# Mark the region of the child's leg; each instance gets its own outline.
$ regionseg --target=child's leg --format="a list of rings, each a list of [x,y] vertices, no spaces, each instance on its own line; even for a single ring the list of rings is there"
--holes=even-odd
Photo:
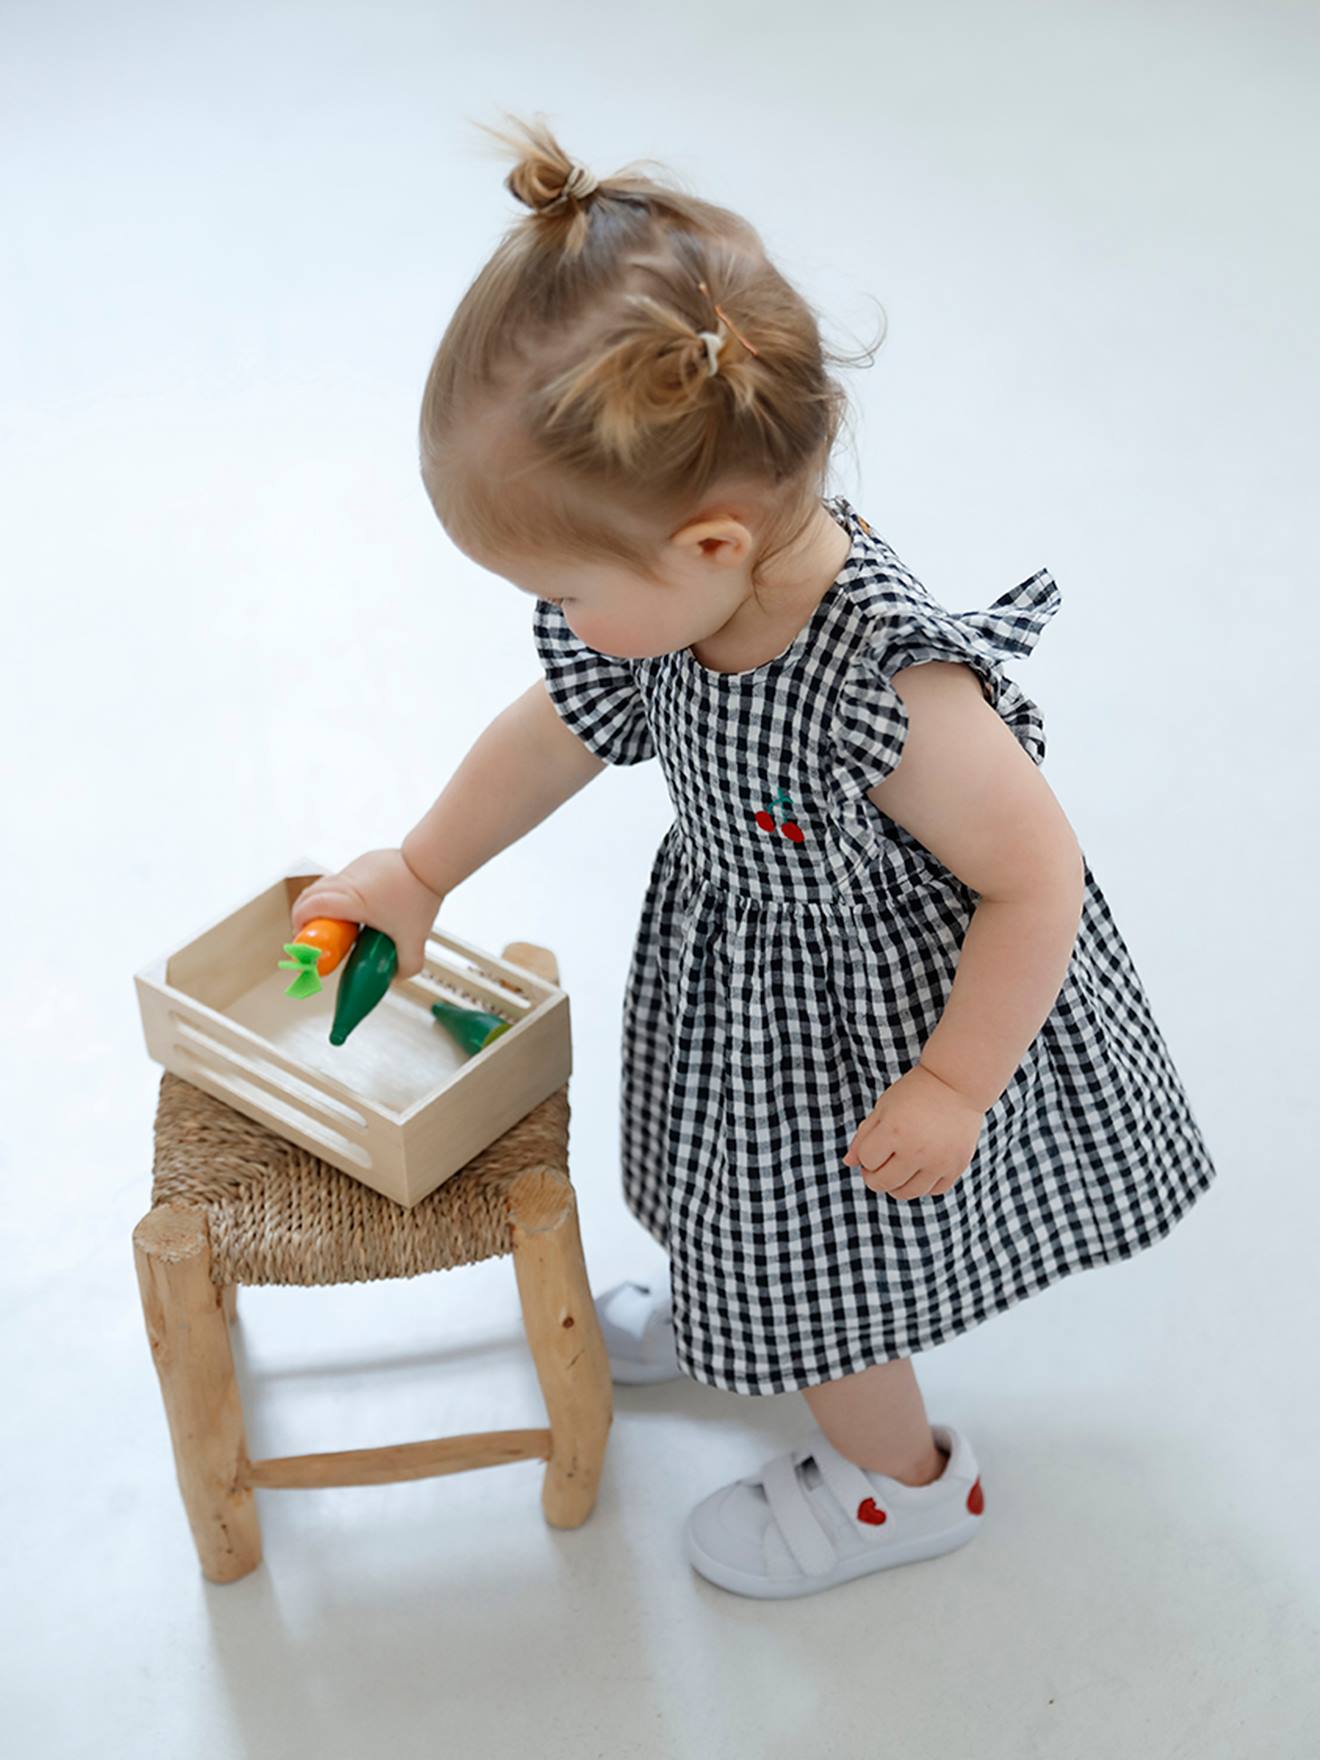
[[[913,1485],[924,1485],[940,1477],[948,1457],[936,1444],[910,1358],[900,1358],[874,1365],[859,1373],[802,1390],[816,1423],[836,1449],[857,1465]]]

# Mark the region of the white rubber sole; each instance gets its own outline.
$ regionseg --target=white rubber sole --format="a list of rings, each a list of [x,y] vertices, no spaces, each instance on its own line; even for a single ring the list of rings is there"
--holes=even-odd
[[[699,1544],[688,1525],[685,1533],[689,1562],[701,1574],[719,1586],[744,1595],[765,1599],[786,1599],[811,1594],[884,1569],[936,1557],[960,1548],[974,1537],[985,1518],[970,1514],[939,1535],[916,1538],[879,1551],[867,1551],[843,1560],[826,1573],[818,1577],[777,1579],[751,1575],[713,1559]]]

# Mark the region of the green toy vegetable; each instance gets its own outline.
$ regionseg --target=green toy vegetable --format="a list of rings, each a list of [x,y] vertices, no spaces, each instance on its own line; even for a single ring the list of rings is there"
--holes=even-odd
[[[368,927],[363,927],[341,972],[329,1040],[332,1045],[341,1046],[353,1030],[383,999],[397,970],[397,948],[392,939],[382,931]]]
[[[331,919],[315,919],[306,924],[295,941],[283,946],[288,958],[279,964],[299,973],[286,993],[294,997],[313,996],[321,987],[320,979],[348,954],[339,982],[329,1042],[339,1047],[352,1031],[383,999],[397,971],[397,947],[391,938],[380,930]],[[436,1001],[431,1010],[464,1050],[476,1054],[513,1024],[489,1011]]]
[[[496,1015],[480,1009],[463,1007],[442,1001],[432,1003],[432,1012],[465,1050],[475,1053],[481,1050],[502,1033],[510,1029],[511,1023]]]

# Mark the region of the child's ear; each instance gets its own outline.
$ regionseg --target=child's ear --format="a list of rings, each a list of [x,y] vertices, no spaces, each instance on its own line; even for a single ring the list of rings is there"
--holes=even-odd
[[[746,562],[752,552],[752,536],[747,527],[731,515],[716,515],[692,521],[673,534],[670,542],[678,547],[684,561],[707,561],[722,567],[737,566]]]

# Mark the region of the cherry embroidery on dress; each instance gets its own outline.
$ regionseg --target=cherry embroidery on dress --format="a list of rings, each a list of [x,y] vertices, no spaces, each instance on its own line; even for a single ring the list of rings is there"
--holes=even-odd
[[[778,788],[768,807],[758,810],[755,815],[755,822],[761,829],[772,832],[778,829],[794,844],[801,844],[804,840],[804,834],[799,824],[790,816],[786,816],[781,824],[776,825],[775,810],[780,809],[787,815],[791,815],[793,802],[784,789]]]

